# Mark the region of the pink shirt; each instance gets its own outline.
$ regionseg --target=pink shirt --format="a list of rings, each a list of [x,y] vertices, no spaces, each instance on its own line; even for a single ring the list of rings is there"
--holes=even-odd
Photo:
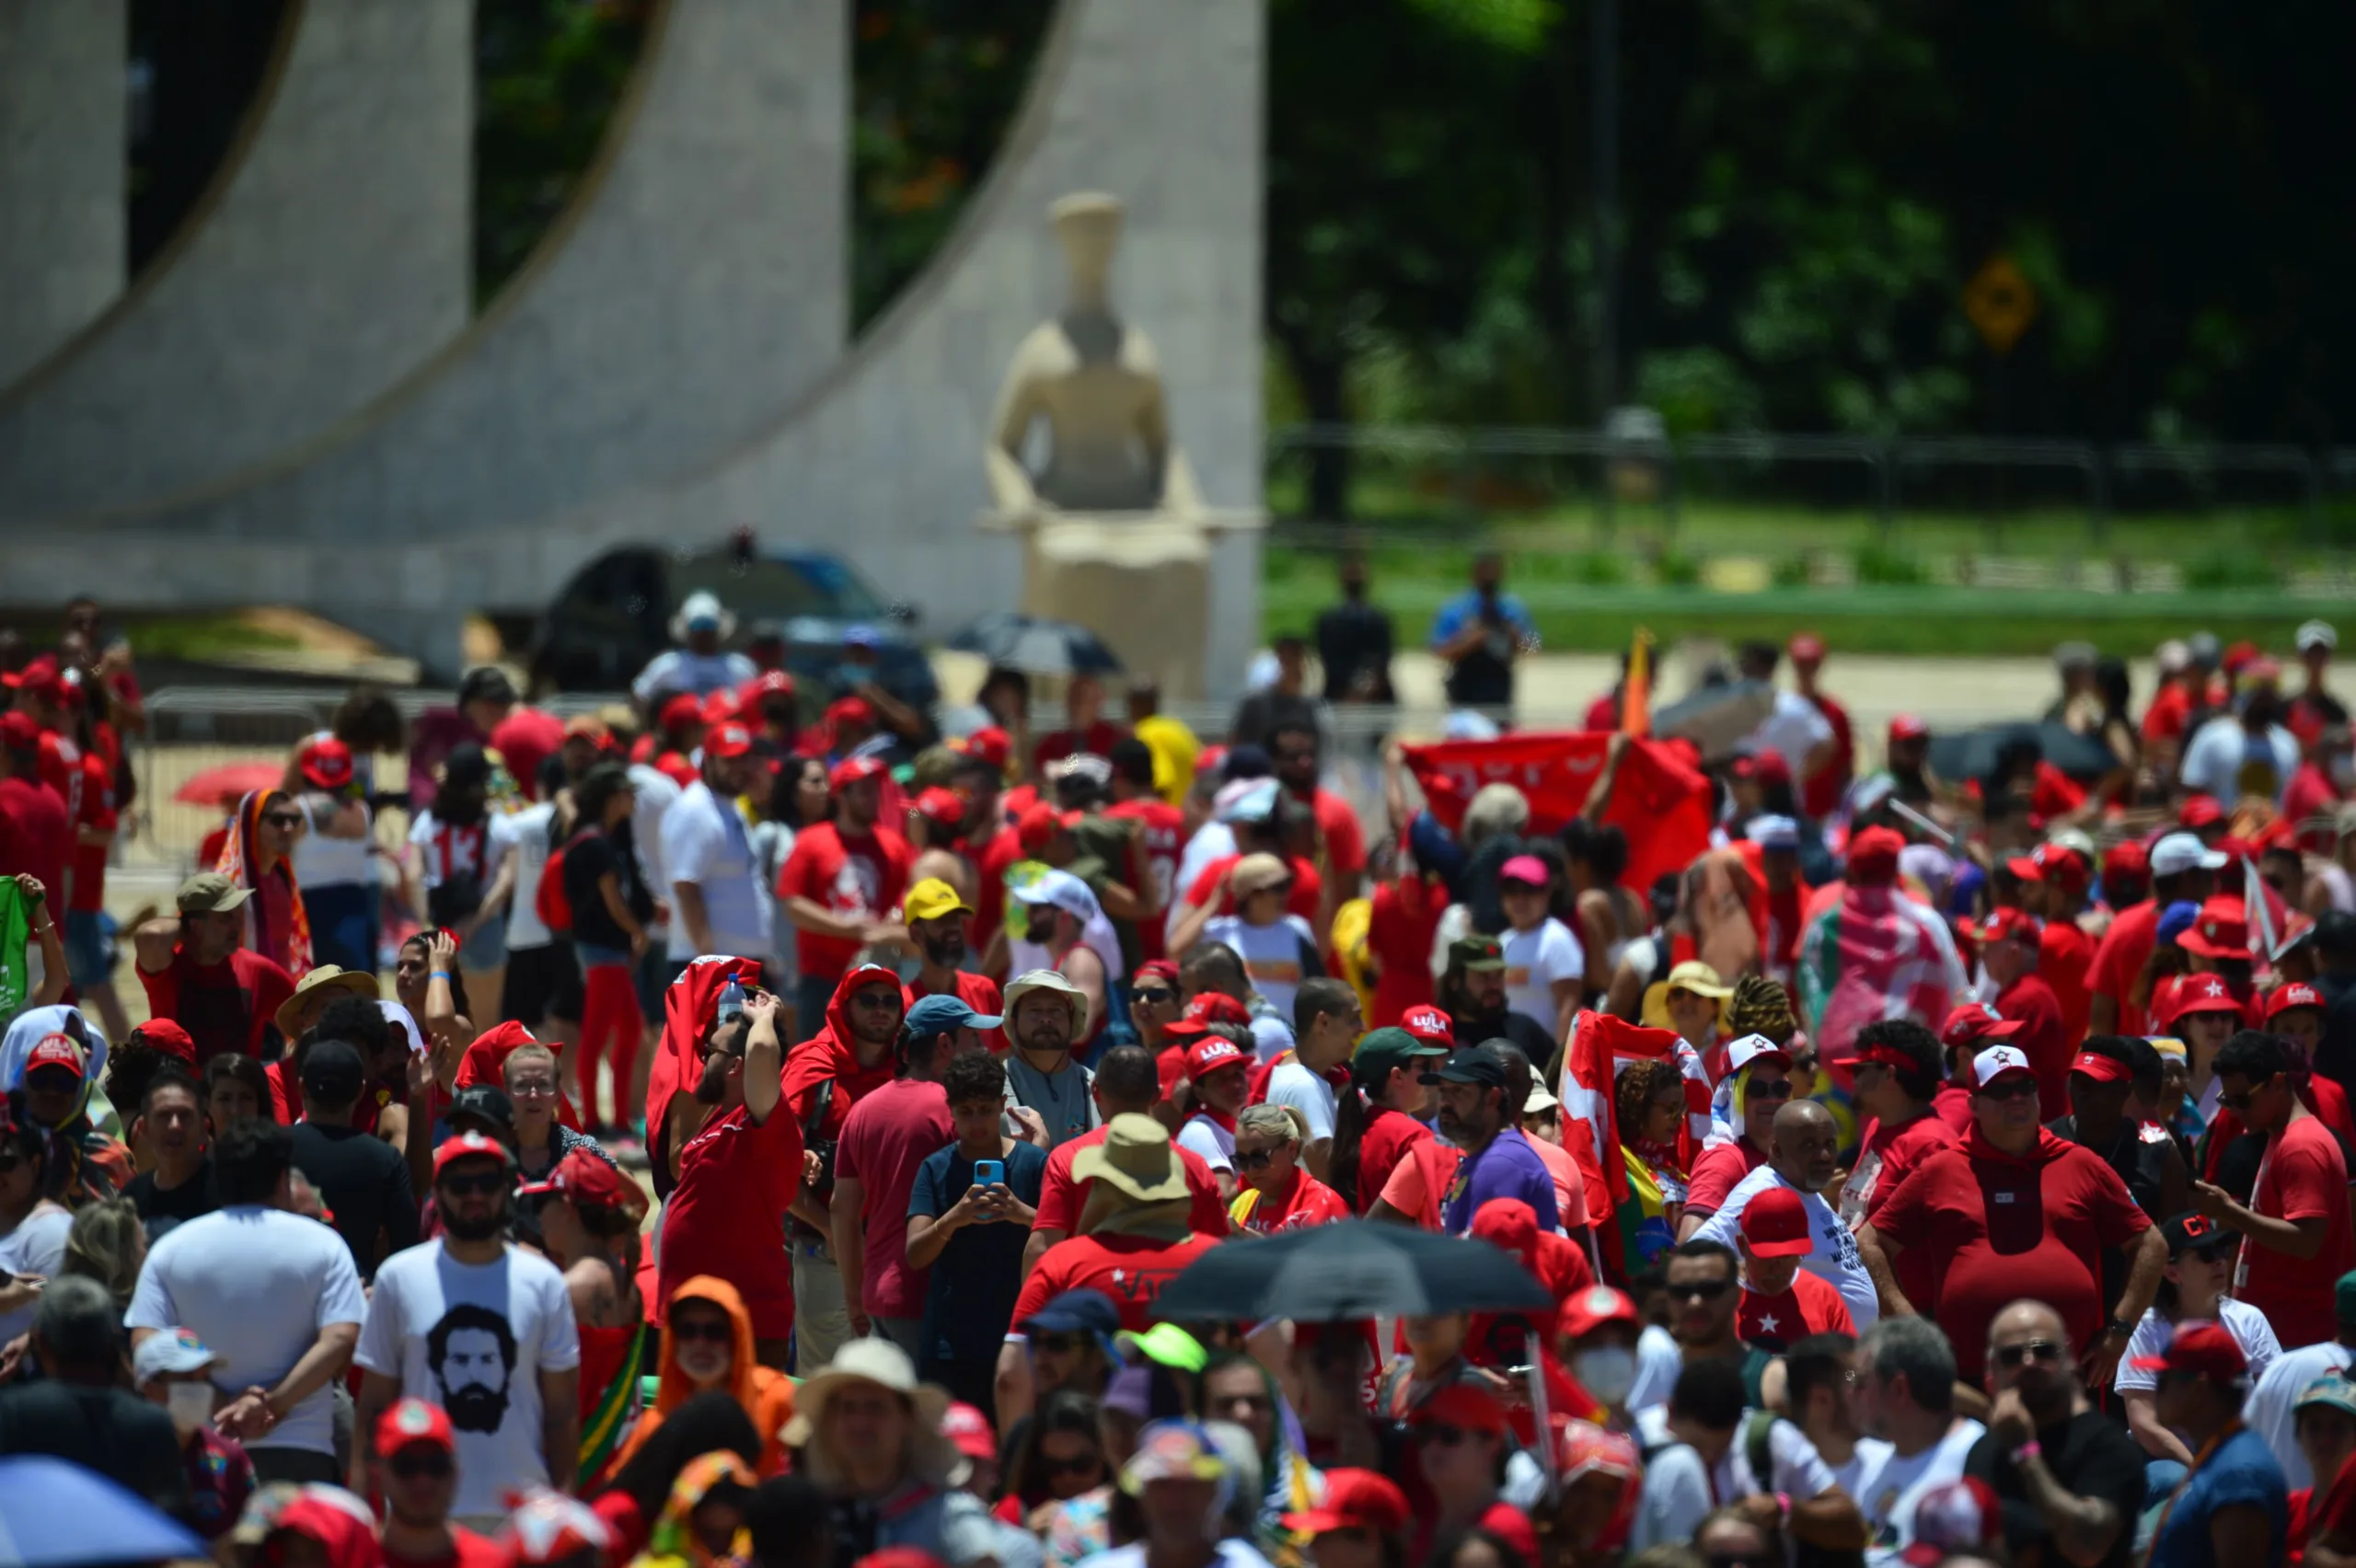
[[[837,1152],[837,1178],[854,1178],[861,1183],[864,1250],[861,1297],[865,1311],[872,1316],[922,1318],[930,1272],[909,1267],[906,1253],[910,1196],[921,1163],[955,1138],[944,1089],[938,1083],[899,1078],[870,1092],[854,1105],[843,1124]]]

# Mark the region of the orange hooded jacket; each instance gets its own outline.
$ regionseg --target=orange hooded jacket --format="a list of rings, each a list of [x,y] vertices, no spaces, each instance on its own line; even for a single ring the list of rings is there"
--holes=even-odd
[[[692,1299],[709,1303],[726,1313],[733,1327],[729,1391],[747,1413],[764,1441],[758,1469],[763,1477],[785,1472],[788,1456],[779,1435],[794,1412],[794,1386],[791,1378],[756,1362],[753,1320],[736,1289],[724,1279],[700,1274],[684,1282],[673,1295],[671,1310],[679,1301]],[[699,1391],[677,1360],[675,1337],[666,1320],[661,1339],[658,1390],[653,1405],[641,1416],[614,1462],[626,1462],[651,1436],[669,1412]]]

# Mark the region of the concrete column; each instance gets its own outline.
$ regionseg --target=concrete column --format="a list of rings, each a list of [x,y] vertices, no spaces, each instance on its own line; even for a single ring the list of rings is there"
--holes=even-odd
[[[94,319],[122,291],[126,266],[124,192],[127,43],[124,0],[0,0],[0,387],[5,387]]]

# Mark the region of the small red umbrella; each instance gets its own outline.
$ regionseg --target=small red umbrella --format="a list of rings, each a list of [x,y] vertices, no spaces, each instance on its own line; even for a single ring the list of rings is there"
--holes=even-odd
[[[179,802],[210,806],[234,801],[257,790],[279,788],[285,775],[283,762],[252,761],[222,765],[203,770],[187,779],[174,793],[173,799]]]

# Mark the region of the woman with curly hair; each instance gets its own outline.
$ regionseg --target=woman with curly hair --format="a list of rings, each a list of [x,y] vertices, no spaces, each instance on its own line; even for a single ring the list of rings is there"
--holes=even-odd
[[[1680,1136],[1687,1113],[1684,1078],[1671,1061],[1648,1059],[1632,1062],[1619,1073],[1614,1085],[1614,1118],[1631,1196],[1617,1216],[1622,1233],[1622,1255],[1631,1274],[1655,1262],[1674,1242],[1691,1180],[1680,1158]]]

